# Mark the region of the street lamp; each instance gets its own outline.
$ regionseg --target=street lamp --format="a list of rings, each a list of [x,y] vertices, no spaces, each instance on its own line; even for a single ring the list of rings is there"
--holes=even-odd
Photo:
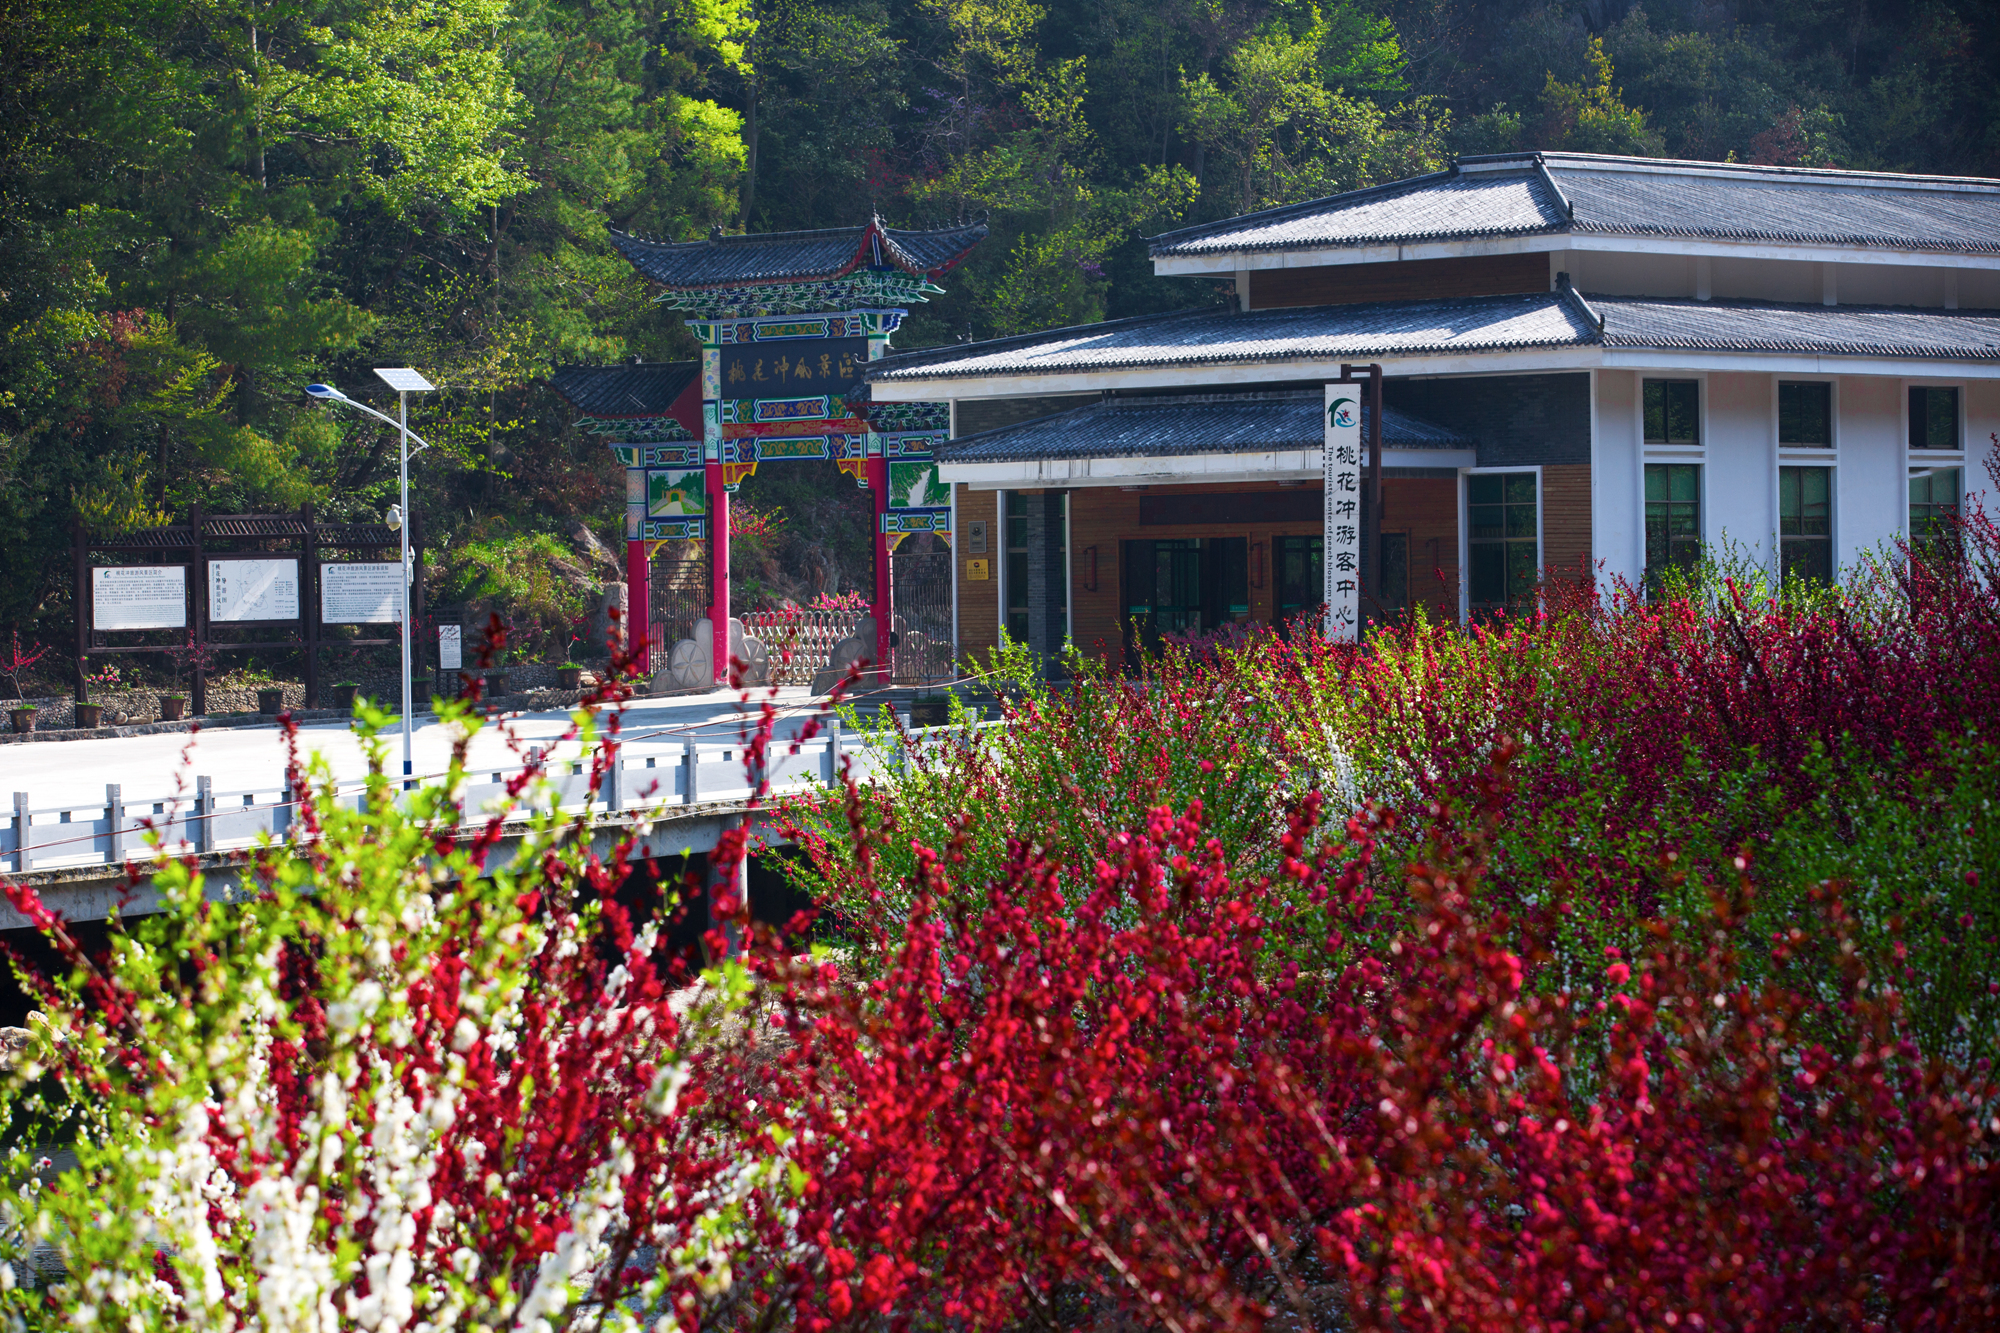
[[[405,779],[413,775],[411,705],[410,552],[408,473],[411,440],[416,440],[420,450],[429,446],[408,429],[407,393],[431,391],[436,387],[412,368],[375,368],[375,374],[399,393],[399,419],[393,419],[352,399],[328,384],[309,384],[305,390],[310,397],[342,403],[397,428],[400,433],[399,466],[399,504],[394,508],[392,525],[401,535],[402,594],[400,603],[403,769]]]

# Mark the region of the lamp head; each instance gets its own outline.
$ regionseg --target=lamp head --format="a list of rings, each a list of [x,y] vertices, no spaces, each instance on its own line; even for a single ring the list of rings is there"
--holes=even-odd
[[[331,385],[315,383],[305,386],[305,391],[308,396],[320,399],[344,399],[345,395]]]

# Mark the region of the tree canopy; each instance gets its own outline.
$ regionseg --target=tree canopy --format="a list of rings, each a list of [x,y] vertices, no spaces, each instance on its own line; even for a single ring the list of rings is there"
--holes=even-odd
[[[368,395],[373,364],[417,364],[443,388],[422,405],[432,452],[416,479],[433,536],[501,544],[585,522],[613,535],[621,482],[600,445],[577,438],[543,380],[554,364],[692,356],[694,343],[607,245],[607,225],[668,237],[856,224],[874,213],[903,226],[985,214],[994,233],[898,340],[913,347],[1219,300],[1204,285],[1153,277],[1142,238],[1166,228],[1433,170],[1460,154],[1536,148],[2000,175],[2000,25],[1993,0],[1797,0],[1778,6],[1655,0],[756,0],[0,0],[0,622],[53,638],[68,620],[65,549],[73,516],[102,531],[154,524],[197,503],[224,513],[311,505],[336,517],[380,512],[394,483],[394,443],[380,427],[306,404],[299,387],[320,378]],[[799,481],[756,477],[745,490],[751,505],[796,505]]]

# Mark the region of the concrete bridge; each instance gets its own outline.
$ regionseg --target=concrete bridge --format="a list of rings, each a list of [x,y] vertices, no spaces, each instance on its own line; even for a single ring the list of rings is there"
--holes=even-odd
[[[465,837],[477,836],[494,813],[506,813],[498,857],[505,857],[528,831],[532,812],[506,793],[508,784],[532,758],[541,761],[548,780],[533,797],[571,813],[590,808],[592,846],[603,855],[635,831],[640,856],[702,855],[712,850],[725,829],[748,818],[754,823],[753,846],[773,847],[779,840],[768,810],[751,811],[746,734],[752,720],[732,697],[695,703],[697,716],[679,725],[632,708],[625,712],[616,760],[597,794],[590,793],[589,755],[576,740],[559,740],[568,718],[516,719],[503,749],[476,746],[468,757]],[[152,911],[156,901],[142,873],[154,831],[167,847],[197,858],[211,894],[220,897],[237,889],[247,853],[265,837],[283,843],[292,833],[298,804],[279,773],[264,782],[224,787],[198,770],[205,756],[198,745],[169,788],[127,795],[127,783],[104,782],[103,793],[38,801],[32,791],[16,791],[11,812],[0,812],[0,874],[35,887],[49,906],[74,921],[100,920],[117,909],[130,916]],[[786,714],[766,758],[771,799],[833,782],[845,766],[864,782],[901,764],[903,739],[895,732],[853,730],[802,700]],[[131,739],[28,746],[46,767],[66,758],[115,760],[119,754],[85,752],[134,745]],[[358,746],[329,758],[337,776],[337,800],[358,805],[366,796]],[[242,751],[261,743],[268,773],[278,740],[266,731],[259,740],[231,734],[221,768],[232,776],[243,772]],[[49,771],[53,788],[75,792],[87,762]],[[0,931],[27,928],[28,921],[0,902]],[[340,735],[315,734],[321,754],[340,747]],[[143,737],[185,748],[187,737]],[[946,729],[909,732],[915,744]],[[447,744],[449,737],[429,736],[428,749]],[[9,746],[8,760],[24,752]]]

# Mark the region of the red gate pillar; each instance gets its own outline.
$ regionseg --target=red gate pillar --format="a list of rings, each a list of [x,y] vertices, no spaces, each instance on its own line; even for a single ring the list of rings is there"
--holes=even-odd
[[[870,613],[876,628],[876,646],[874,666],[882,671],[885,682],[893,673],[893,659],[891,646],[893,603],[890,536],[882,530],[889,505],[888,460],[879,453],[867,458],[868,483],[873,503],[873,553],[874,595]]]
[[[652,635],[650,584],[650,564],[644,539],[628,539],[626,561],[627,602],[625,623],[622,627],[627,651],[633,655],[636,669],[646,673],[651,665]]]
[[[706,463],[707,500],[710,519],[710,554],[713,592],[709,615],[712,632],[714,684],[727,685],[730,675],[730,549],[729,496],[724,487],[724,465],[718,462]]]

